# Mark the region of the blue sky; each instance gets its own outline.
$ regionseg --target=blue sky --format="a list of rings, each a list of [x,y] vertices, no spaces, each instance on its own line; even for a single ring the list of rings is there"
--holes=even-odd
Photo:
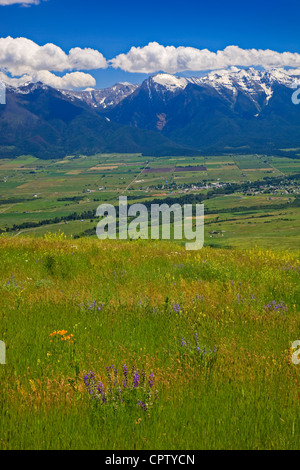
[[[131,47],[144,47],[153,41],[161,46],[188,47],[215,52],[236,44],[242,49],[271,49],[280,53],[287,51],[294,53],[300,53],[299,17],[300,9],[300,0],[272,1],[224,1],[216,0],[212,2],[202,1],[162,1],[153,0],[149,2],[136,1],[66,0],[41,0],[40,4],[24,7],[20,4],[0,6],[0,37],[26,38],[41,46],[48,43],[53,43],[67,53],[73,48],[89,48],[97,50],[107,59],[112,59],[120,54],[127,54]],[[118,81],[129,81],[136,84],[148,75],[144,73],[133,73],[110,66],[106,68],[82,69],[82,71],[91,75],[96,79],[98,88],[109,86]],[[61,76],[74,70],[61,71],[52,69],[52,73]],[[204,70],[187,71],[189,75],[197,75]],[[14,0],[0,0],[0,4],[10,2]],[[185,71],[179,70],[180,74],[184,75]],[[21,76],[15,72],[14,76]],[[149,71],[155,73],[155,69]]]

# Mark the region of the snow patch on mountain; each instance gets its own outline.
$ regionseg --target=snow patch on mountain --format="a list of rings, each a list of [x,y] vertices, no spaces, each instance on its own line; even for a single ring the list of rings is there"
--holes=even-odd
[[[178,90],[179,89],[184,90],[188,83],[188,81],[186,78],[182,77],[177,77],[173,75],[167,74],[158,74],[153,77],[152,78],[153,83],[157,84],[165,88],[169,91],[174,92]]]
[[[267,102],[273,96],[273,85],[276,83],[292,88],[295,80],[294,76],[289,75],[288,71],[281,69],[275,69],[268,71],[261,71],[253,68],[247,69],[240,69],[233,67],[230,69],[214,71],[202,77],[190,77],[192,78],[179,77],[168,74],[158,74],[150,78],[154,85],[157,84],[164,88],[168,91],[175,92],[185,89],[188,84],[192,84],[200,86],[208,86],[213,88],[217,91],[221,93],[226,89],[235,95],[240,91],[252,95],[259,93],[265,93]]]
[[[89,89],[81,91],[60,90],[60,92],[66,96],[71,100],[78,99],[84,102],[90,106],[96,109],[103,110],[111,108],[118,104],[125,98],[131,94],[137,89],[138,85],[133,85],[127,82],[118,83],[111,87],[103,89]]]

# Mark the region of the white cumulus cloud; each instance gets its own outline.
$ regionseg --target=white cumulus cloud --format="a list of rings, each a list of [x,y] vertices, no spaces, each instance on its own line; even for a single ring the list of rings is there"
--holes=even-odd
[[[68,73],[60,77],[48,71],[44,70],[36,73],[32,75],[26,74],[18,78],[10,77],[4,73],[0,71],[0,81],[4,82],[5,84],[17,87],[21,86],[29,82],[35,82],[39,81],[54,88],[63,89],[73,89],[89,87],[96,87],[96,82],[95,78],[91,75],[86,73],[80,72],[76,72]]]
[[[55,75],[48,71],[40,71],[34,76],[35,81],[40,81],[46,84],[55,88],[66,89],[71,89],[89,87],[96,87],[96,82],[95,78],[91,75],[86,73],[80,72],[76,72],[68,73],[61,77]]]
[[[0,38],[0,71],[2,74],[2,80],[14,86],[17,86],[29,81],[41,81],[51,86],[58,88],[64,88],[68,89],[86,87],[94,87],[97,83],[92,75],[82,72],[88,70],[102,69],[108,66],[107,62],[103,55],[98,51],[90,48],[81,48],[77,47],[73,48],[67,53],[63,51],[60,47],[54,44],[50,43],[40,46],[33,41],[24,37],[16,38],[9,37],[4,38]],[[62,77],[54,74],[53,72],[63,72],[66,71],[71,71]]]
[[[38,71],[44,70],[61,72],[65,70],[89,70],[103,68],[107,68],[107,61],[99,51],[88,48],[81,49],[77,47],[70,50],[67,54],[59,47],[54,44],[50,43],[40,46],[31,40],[23,37],[17,38],[10,37],[0,38],[0,66],[2,70],[8,72],[13,75],[21,75],[27,73],[34,73]]]
[[[168,73],[176,73],[186,71],[194,71],[215,70],[225,68],[232,66],[243,66],[248,67],[252,66],[273,67],[300,67],[300,54],[287,52],[280,53],[272,50],[250,49],[242,49],[237,46],[229,46],[222,50],[216,52],[212,52],[207,49],[200,49],[182,46],[177,47],[171,46],[163,46],[156,42],[152,42],[143,47],[132,47],[128,53],[118,55],[109,62],[115,68],[119,68],[127,72],[146,73],[153,73],[161,71]]]
[[[6,6],[16,4],[20,4],[24,6],[37,5],[40,3],[40,0],[0,0],[0,6]]]
[[[229,46],[222,50],[215,52],[209,50],[183,46],[164,46],[156,42],[151,42],[143,47],[133,47],[126,53],[122,53],[108,61],[97,49],[75,47],[66,52],[58,46],[52,43],[40,45],[29,39],[22,37],[16,38],[8,37],[0,39],[0,79],[6,76],[6,83],[15,84],[38,80],[57,88],[79,88],[94,87],[96,83],[94,78],[87,71],[107,68],[108,66],[132,73],[144,73],[148,74],[162,72],[173,74],[188,71],[201,71],[224,70],[236,67],[262,67],[266,69],[273,68],[290,68],[288,73],[298,75],[300,68],[300,53],[278,52],[268,49],[243,49],[237,46]],[[0,5],[8,4],[14,0],[0,0]],[[56,72],[64,73],[64,76],[56,76]],[[25,0],[33,3],[39,0]]]

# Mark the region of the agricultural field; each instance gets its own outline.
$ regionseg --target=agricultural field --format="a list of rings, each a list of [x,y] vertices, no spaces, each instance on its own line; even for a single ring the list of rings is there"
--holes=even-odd
[[[90,157],[67,157],[62,160],[40,160],[30,156],[24,156],[14,160],[0,160],[0,230],[5,231],[11,236],[30,235],[42,236],[46,233],[62,230],[68,235],[81,236],[85,234],[95,236],[96,221],[94,214],[99,204],[106,202],[117,205],[119,195],[127,196],[129,203],[171,198],[175,201],[184,196],[204,196],[205,218],[205,242],[207,246],[239,247],[260,245],[269,248],[283,248],[294,249],[300,245],[300,235],[299,209],[293,204],[300,191],[299,177],[300,171],[300,160],[254,155],[238,156],[234,155],[202,157],[144,157],[139,154],[101,154]],[[228,191],[229,185],[236,185],[232,191]],[[254,185],[261,182],[262,187]]]
[[[197,252],[190,252],[171,242],[139,240],[133,241],[104,241],[82,238],[75,241],[57,233],[38,238],[20,236],[16,238],[2,237],[0,241],[0,271],[1,309],[0,336],[6,344],[6,365],[0,366],[0,449],[157,449],[299,449],[300,422],[299,403],[300,366],[292,363],[292,342],[299,338],[300,292],[299,288],[300,252],[253,249],[237,250],[205,248]]]

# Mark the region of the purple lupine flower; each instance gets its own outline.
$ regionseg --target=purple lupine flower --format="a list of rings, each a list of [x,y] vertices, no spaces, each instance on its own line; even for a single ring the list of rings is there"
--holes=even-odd
[[[139,387],[139,383],[140,379],[138,372],[135,372],[133,379],[134,384],[134,388],[138,388]]]
[[[95,374],[94,372],[90,372],[83,377],[87,390],[87,392],[91,395],[95,394],[94,393],[95,383],[94,377],[95,379]]]
[[[100,394],[102,394],[103,390],[103,384],[99,381],[97,389]]]
[[[182,337],[181,339],[181,346],[184,347],[186,346],[186,343]]]
[[[178,312],[180,311],[180,304],[177,304],[173,303],[173,311]]]
[[[94,308],[96,304],[96,300],[94,300],[94,302],[87,308],[89,309],[93,309]]]
[[[139,406],[143,409],[145,410],[143,411],[147,411],[147,407],[146,404],[139,400],[138,402],[138,406]]]
[[[102,398],[102,402],[105,403],[107,402],[103,384],[99,381],[98,385],[97,390],[101,396]]]
[[[154,383],[154,375],[152,371],[151,374],[149,376],[149,381],[148,381],[150,388],[152,388]]]
[[[274,300],[271,302],[270,302],[264,306],[265,310],[273,310],[280,311],[281,315],[283,310],[285,311],[289,309],[288,308],[287,305],[283,302],[278,303]]]

